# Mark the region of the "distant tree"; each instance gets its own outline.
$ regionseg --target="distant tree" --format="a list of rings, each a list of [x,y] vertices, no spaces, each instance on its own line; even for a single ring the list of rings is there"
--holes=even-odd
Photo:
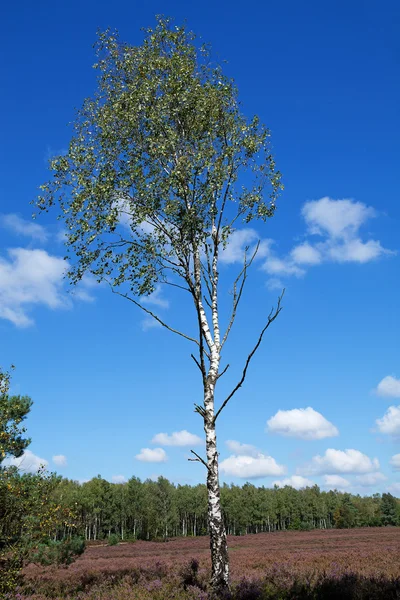
[[[399,517],[400,515],[399,507],[399,502],[392,494],[388,493],[384,493],[382,496],[381,505],[382,521],[383,525],[399,525],[400,521]]]
[[[109,284],[113,292],[127,299],[163,326],[193,344],[198,354],[192,357],[200,371],[203,388],[203,403],[195,408],[203,419],[206,441],[206,459],[192,453],[207,468],[208,516],[212,561],[212,588],[217,596],[229,587],[228,553],[220,500],[216,422],[222,410],[244,382],[250,361],[260,345],[266,331],[281,311],[280,298],[276,308],[271,310],[232,390],[216,409],[214,388],[228,366],[221,371],[221,354],[234,323],[248,273],[258,248],[244,252],[242,267],[232,283],[232,302],[230,313],[225,315],[226,329],[221,331],[219,266],[221,255],[239,222],[264,221],[274,214],[281,181],[269,145],[270,132],[255,117],[249,120],[242,115],[235,86],[210,60],[207,50],[196,46],[193,35],[181,27],[172,27],[168,19],[159,18],[155,30],[148,30],[143,44],[137,48],[120,42],[117,35],[109,32],[101,33],[97,44],[98,62],[95,66],[100,72],[98,91],[94,98],[86,100],[76,120],[75,131],[67,153],[51,161],[53,177],[43,188],[36,205],[44,211],[57,204],[66,224],[68,255],[73,264],[68,275],[75,284],[88,272]],[[164,284],[182,290],[194,308],[193,324],[198,331],[194,334],[181,331],[150,310],[142,299]],[[177,382],[181,369],[177,366]]]
[[[9,396],[10,377],[10,373],[0,369],[0,466],[4,459],[8,456],[17,458],[21,456],[31,440],[23,437],[26,430],[21,424],[29,413],[32,403],[31,399],[27,396]]]
[[[334,514],[334,523],[336,528],[350,528],[355,526],[356,522],[356,510],[352,501],[351,494],[345,493],[342,497],[341,505],[337,508]]]

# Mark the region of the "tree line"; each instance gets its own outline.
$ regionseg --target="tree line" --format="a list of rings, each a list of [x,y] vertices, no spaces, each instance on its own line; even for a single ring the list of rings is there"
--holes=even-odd
[[[175,485],[162,476],[156,481],[148,479],[143,482],[135,476],[125,483],[110,483],[99,475],[84,484],[62,478],[56,490],[57,503],[75,514],[74,523],[58,529],[56,536],[62,538],[73,534],[82,536],[87,540],[100,540],[115,536],[122,540],[133,539],[153,540],[181,536],[208,535],[207,514],[207,485]],[[234,535],[291,530],[302,530],[375,526],[400,525],[400,501],[389,493],[362,496],[338,491],[321,491],[317,485],[298,490],[289,486],[269,488],[246,483],[242,486],[225,484],[221,486],[221,499],[225,526],[228,534]]]

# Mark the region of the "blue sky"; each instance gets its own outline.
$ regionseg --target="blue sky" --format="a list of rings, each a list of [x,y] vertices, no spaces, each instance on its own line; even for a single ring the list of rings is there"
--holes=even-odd
[[[0,365],[16,364],[12,392],[32,395],[34,406],[26,424],[33,441],[24,463],[26,468],[42,459],[65,476],[83,481],[99,473],[106,478],[163,475],[179,483],[204,481],[203,466],[186,460],[195,436],[202,436],[201,421],[192,406],[201,399],[200,379],[190,358],[191,345],[158,328],[149,328],[132,305],[100,287],[84,286],[71,295],[62,279],[64,253],[61,226],[52,213],[33,223],[30,202],[47,176],[47,158],[67,147],[74,110],[95,88],[93,45],[97,28],[117,27],[123,39],[137,45],[143,39],[139,28],[154,25],[154,14],[163,13],[183,21],[213,47],[214,55],[227,62],[226,72],[236,80],[245,114],[257,113],[272,132],[273,151],[286,184],[275,217],[263,226],[241,232],[225,256],[223,278],[232,278],[238,267],[236,249],[260,236],[266,250],[254,268],[225,360],[232,365],[221,385],[220,398],[229,390],[282,284],[286,287],[283,311],[269,332],[252,365],[246,383],[218,421],[223,481],[244,482],[249,479],[261,485],[288,480],[299,487],[309,480],[328,487],[342,487],[362,494],[388,490],[400,496],[400,363],[399,204],[400,8],[397,2],[274,3],[221,1],[217,3],[97,1],[34,4],[26,1],[3,9],[0,176]],[[161,291],[152,304],[175,324],[190,317],[181,297]],[[183,374],[177,377],[176,364],[183,365]]]

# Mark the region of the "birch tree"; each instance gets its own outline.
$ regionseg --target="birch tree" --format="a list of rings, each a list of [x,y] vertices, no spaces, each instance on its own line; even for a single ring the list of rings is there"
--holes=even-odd
[[[75,120],[75,131],[66,154],[51,161],[52,179],[44,186],[36,204],[42,211],[56,205],[66,225],[70,280],[76,284],[89,272],[100,282],[107,282],[114,293],[126,299],[164,327],[193,344],[192,357],[200,372],[203,390],[203,402],[194,406],[204,422],[206,457],[193,452],[193,459],[202,463],[207,470],[208,516],[212,562],[212,591],[218,597],[229,585],[229,567],[226,538],[220,500],[216,423],[223,409],[244,382],[250,362],[269,327],[281,310],[281,298],[268,316],[230,394],[217,405],[215,401],[216,384],[229,367],[221,365],[221,356],[235,320],[249,270],[257,251],[244,253],[242,266],[232,284],[232,305],[225,329],[221,330],[219,270],[221,255],[239,224],[256,220],[264,221],[273,216],[281,182],[269,145],[270,131],[255,117],[248,119],[242,114],[235,85],[211,59],[208,49],[198,45],[193,34],[159,16],[155,29],[146,30],[144,43],[137,47],[121,42],[117,34],[110,31],[99,34],[97,45],[98,90],[92,98],[86,99]],[[163,285],[179,288],[193,306],[193,319],[196,333],[181,330],[178,325],[168,322],[141,300]]]

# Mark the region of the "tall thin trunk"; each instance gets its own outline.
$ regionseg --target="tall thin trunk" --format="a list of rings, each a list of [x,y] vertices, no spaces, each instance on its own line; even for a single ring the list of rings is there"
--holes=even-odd
[[[224,526],[220,495],[218,460],[215,425],[214,420],[214,403],[213,386],[209,387],[205,391],[205,402],[206,410],[204,420],[204,426],[206,437],[207,471],[208,515],[212,569],[211,586],[214,597],[221,597],[229,588],[229,562],[225,526]]]

